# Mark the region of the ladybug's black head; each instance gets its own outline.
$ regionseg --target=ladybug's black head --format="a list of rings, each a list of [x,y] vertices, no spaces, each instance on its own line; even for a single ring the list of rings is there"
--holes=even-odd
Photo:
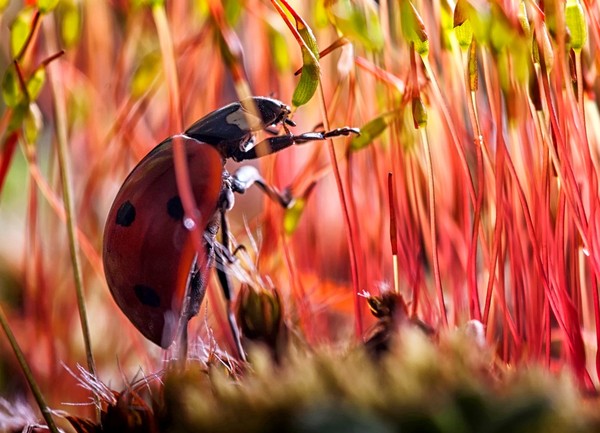
[[[264,127],[275,125],[280,123],[284,123],[290,126],[297,126],[292,120],[288,118],[291,112],[290,108],[287,105],[280,101],[272,98],[264,97],[254,97],[252,99],[256,106],[260,114]]]

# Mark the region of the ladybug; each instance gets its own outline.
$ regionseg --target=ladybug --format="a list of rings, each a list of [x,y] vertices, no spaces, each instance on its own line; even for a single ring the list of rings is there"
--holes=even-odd
[[[169,348],[176,339],[187,349],[187,322],[198,313],[206,290],[208,271],[215,261],[226,262],[221,253],[216,253],[216,235],[221,228],[221,243],[227,252],[229,246],[226,213],[234,204],[234,193],[244,193],[254,182],[269,196],[285,207],[289,206],[291,198],[268,186],[254,167],[244,165],[231,175],[224,167],[226,160],[245,161],[276,152],[295,144],[360,133],[358,129],[345,127],[326,132],[310,132],[294,136],[287,127],[296,125],[289,117],[291,109],[282,102],[268,97],[254,97],[232,103],[210,113],[196,122],[182,134],[167,139],[150,151],[134,168],[124,181],[110,209],[105,226],[103,244],[103,263],[107,283],[115,302],[136,328],[148,339],[164,349]],[[197,220],[204,231],[203,241],[204,255],[198,255],[193,244],[176,182],[173,155],[173,139],[181,140],[184,144],[193,195],[197,206],[198,216]],[[231,283],[223,266],[216,266],[218,278],[227,302],[229,321],[240,357],[244,359],[240,336],[231,309]],[[255,145],[254,132],[282,125],[286,134],[270,137]]]

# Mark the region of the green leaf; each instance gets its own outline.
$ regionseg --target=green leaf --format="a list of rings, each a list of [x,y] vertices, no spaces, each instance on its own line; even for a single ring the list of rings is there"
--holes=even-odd
[[[306,46],[302,45],[301,48],[303,60],[303,65],[300,79],[294,91],[292,99],[292,104],[297,107],[306,104],[313,96],[318,86],[320,77],[319,52],[315,36],[310,28],[300,23],[297,24],[299,34],[305,42]]]
[[[362,44],[367,50],[374,51],[382,51],[384,44],[384,39],[376,4],[369,1],[361,2],[360,4],[347,0],[339,0],[328,7],[328,10],[334,24],[341,33],[350,40]]]
[[[22,90],[15,66],[14,64],[11,64],[5,72],[2,82],[2,97],[5,104],[9,107],[14,108],[24,100],[25,96]]]
[[[26,84],[28,94],[30,101],[36,100],[44,85],[46,76],[46,71],[44,67],[38,67],[34,72],[29,79]]]
[[[585,45],[587,41],[587,26],[583,8],[578,0],[567,0],[565,14],[566,23],[570,34],[570,45],[575,50],[581,50]]]
[[[79,41],[81,33],[81,14],[77,4],[68,2],[70,3],[62,3],[66,6],[62,9],[61,30],[61,35],[63,43],[69,48],[75,46]]]
[[[389,125],[390,114],[386,113],[375,118],[366,123],[365,125],[360,128],[360,135],[352,138],[350,145],[350,151],[356,151],[361,150],[371,143],[385,131]]]
[[[26,42],[31,31],[31,25],[33,21],[34,11],[32,8],[27,8],[20,11],[17,15],[11,26],[11,48],[13,57],[17,57],[21,52]]]
[[[38,9],[39,9],[41,13],[46,14],[54,10],[58,4],[60,0],[38,0],[37,3]]]
[[[303,197],[297,199],[291,207],[285,210],[283,221],[284,230],[287,235],[290,235],[294,233],[298,226],[306,205],[306,199]]]
[[[304,46],[301,46],[304,64],[303,65],[300,79],[294,91],[292,98],[292,104],[297,107],[306,104],[312,97],[316,91],[319,83],[320,75],[320,68],[319,63],[314,61],[314,57],[310,55]]]

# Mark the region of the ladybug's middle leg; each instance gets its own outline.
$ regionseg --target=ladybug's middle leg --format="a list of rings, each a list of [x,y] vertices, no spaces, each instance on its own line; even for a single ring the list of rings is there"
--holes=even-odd
[[[221,192],[218,204],[217,215],[221,231],[221,243],[225,249],[224,253],[214,254],[217,276],[223,291],[226,304],[227,319],[241,360],[246,361],[246,356],[242,345],[240,332],[238,328],[232,306],[232,297],[233,287],[227,268],[227,262],[231,261],[229,230],[226,214],[233,206],[233,193],[229,187],[225,186]]]

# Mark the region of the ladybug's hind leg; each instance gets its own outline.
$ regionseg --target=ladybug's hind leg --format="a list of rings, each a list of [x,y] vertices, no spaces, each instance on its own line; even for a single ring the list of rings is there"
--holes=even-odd
[[[196,256],[189,275],[185,298],[176,341],[178,358],[184,362],[187,358],[188,348],[188,327],[189,321],[199,313],[201,305],[205,296],[208,282],[209,269],[213,265],[215,256],[214,249],[214,241],[218,227],[218,220],[210,223],[206,229],[204,238],[205,254],[205,260],[199,260]]]

